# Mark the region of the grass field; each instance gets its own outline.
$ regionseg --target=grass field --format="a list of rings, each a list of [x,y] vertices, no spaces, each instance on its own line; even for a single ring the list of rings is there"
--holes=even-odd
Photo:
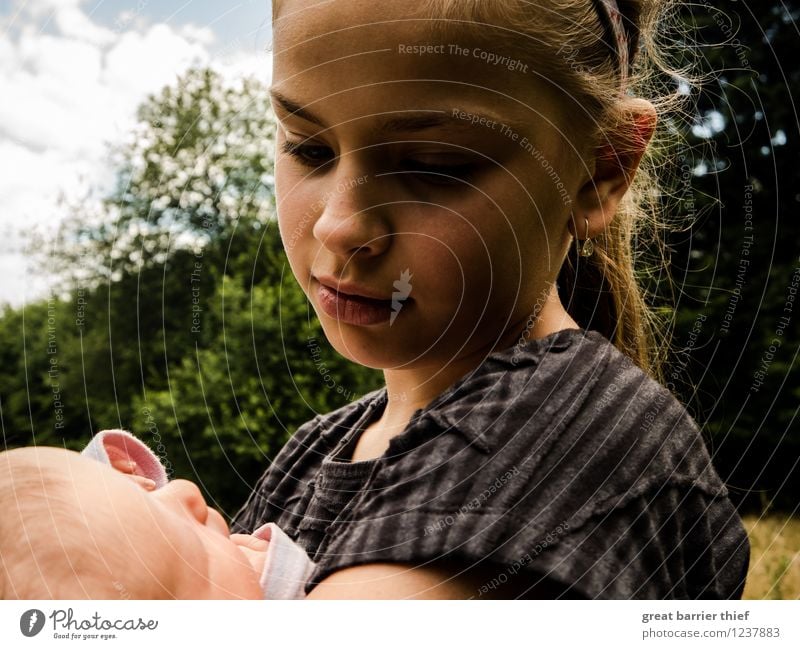
[[[751,545],[751,558],[747,581],[742,599],[800,599],[800,518],[776,513],[771,513],[763,516],[743,516],[743,520],[749,536]]]

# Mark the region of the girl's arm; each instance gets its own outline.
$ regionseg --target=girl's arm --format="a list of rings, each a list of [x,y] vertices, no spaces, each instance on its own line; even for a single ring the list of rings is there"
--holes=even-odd
[[[434,566],[416,567],[409,564],[395,563],[375,563],[349,567],[335,572],[324,579],[308,594],[307,599],[546,599],[578,597],[575,593],[563,594],[566,588],[544,578],[534,585],[524,579],[510,580],[491,589],[486,587],[498,578],[503,569],[489,567],[465,570],[456,564],[441,562]]]

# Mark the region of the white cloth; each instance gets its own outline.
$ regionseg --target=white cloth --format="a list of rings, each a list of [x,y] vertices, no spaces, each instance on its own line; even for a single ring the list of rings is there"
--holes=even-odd
[[[271,522],[263,525],[254,531],[253,535],[269,542],[265,563],[260,579],[260,583],[265,599],[305,599],[305,585],[316,567],[315,563],[311,561],[305,551],[297,544],[278,526]]]
[[[316,566],[303,549],[274,523],[266,523],[253,532],[253,536],[268,541],[264,566],[259,581],[265,599],[305,599],[305,585]],[[147,445],[127,431],[116,429],[99,431],[83,450],[82,455],[106,464],[111,464],[107,447],[112,446],[126,454],[140,469],[139,474],[154,481],[157,489],[167,484],[168,480],[165,469],[158,458]]]

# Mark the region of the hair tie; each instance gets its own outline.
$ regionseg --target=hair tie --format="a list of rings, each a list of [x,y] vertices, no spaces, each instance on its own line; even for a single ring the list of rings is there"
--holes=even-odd
[[[596,0],[595,4],[598,6],[598,12],[604,25],[610,29],[616,49],[620,69],[621,87],[621,93],[625,92],[629,75],[629,47],[627,35],[625,27],[623,23],[623,17],[620,11],[616,0]]]

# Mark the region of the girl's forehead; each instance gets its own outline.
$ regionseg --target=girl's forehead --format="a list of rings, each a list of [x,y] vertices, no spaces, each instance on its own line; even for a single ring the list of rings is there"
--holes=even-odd
[[[333,0],[329,2],[290,0],[281,3],[281,14],[273,24],[273,60],[275,66],[308,69],[314,66],[351,63],[368,69],[367,61],[380,54],[392,64],[384,69],[396,68],[398,73],[414,60],[419,67],[444,63],[455,72],[469,70],[477,83],[490,82],[498,75],[506,71],[519,78],[535,78],[544,59],[551,54],[542,48],[537,52],[535,37],[525,40],[527,53],[519,51],[518,42],[512,43],[508,37],[512,32],[479,27],[465,20],[433,18],[417,10],[422,3],[417,0],[379,3],[379,12],[375,0]]]
[[[421,27],[421,21],[412,19],[402,3],[385,3],[378,18],[372,4],[357,2],[321,4],[313,12],[295,8],[307,3],[287,2],[275,27],[273,54],[273,89],[319,115],[330,112],[340,121],[344,111],[353,115],[396,110],[432,109],[448,111],[483,112],[480,107],[489,108],[512,128],[517,124],[558,125],[560,115],[558,92],[529,62],[491,47],[466,33],[462,39],[451,35],[446,40],[436,40],[432,30]]]

